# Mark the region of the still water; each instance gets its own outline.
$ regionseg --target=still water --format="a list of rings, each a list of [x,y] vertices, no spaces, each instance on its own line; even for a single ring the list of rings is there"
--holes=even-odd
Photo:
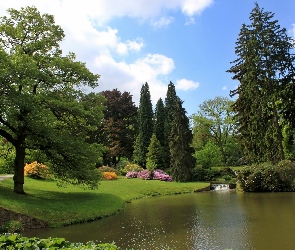
[[[99,242],[110,242],[115,241],[116,245],[122,248],[147,249],[164,249],[168,247],[179,250],[210,249],[229,249],[286,250],[295,250],[295,193],[238,193],[232,190],[216,191],[170,196],[146,198],[134,201],[130,204],[126,205],[125,209],[114,216],[88,223],[52,229],[32,230],[23,234],[30,237],[35,236],[42,238],[53,237],[64,237],[71,242],[86,242],[91,240]]]

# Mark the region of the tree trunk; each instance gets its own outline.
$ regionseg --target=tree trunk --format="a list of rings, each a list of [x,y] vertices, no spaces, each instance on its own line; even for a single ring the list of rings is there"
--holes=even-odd
[[[19,145],[15,147],[16,153],[15,159],[14,162],[14,178],[13,176],[14,184],[14,192],[20,194],[25,194],[23,186],[24,184],[24,169],[25,151],[25,147]]]

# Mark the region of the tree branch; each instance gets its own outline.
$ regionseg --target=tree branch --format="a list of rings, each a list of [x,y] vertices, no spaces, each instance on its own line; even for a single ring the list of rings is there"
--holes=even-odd
[[[2,129],[0,129],[0,136],[4,137],[6,139],[15,146],[16,145],[16,141],[9,133]]]

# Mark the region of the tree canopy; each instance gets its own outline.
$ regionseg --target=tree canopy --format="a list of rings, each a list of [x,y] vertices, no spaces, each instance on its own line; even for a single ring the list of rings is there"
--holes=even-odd
[[[237,115],[241,137],[248,159],[253,162],[263,162],[268,161],[277,162],[285,158],[283,144],[283,137],[282,132],[283,126],[290,123],[294,126],[294,96],[295,92],[294,77],[294,56],[291,52],[294,47],[294,41],[287,34],[286,29],[280,27],[277,20],[273,20],[274,13],[266,12],[255,3],[255,7],[250,14],[250,19],[251,23],[249,25],[243,24],[236,44],[236,48],[235,52],[238,58],[232,62],[233,66],[227,71],[234,74],[233,79],[238,80],[240,84],[237,89],[231,92],[231,96],[238,95],[233,107]]]
[[[134,159],[140,166],[145,167],[146,167],[146,159],[147,161],[146,155],[148,151],[148,147],[153,133],[153,111],[148,83],[146,83],[142,85],[142,86],[140,94],[140,100],[138,112],[138,133],[134,148]]]
[[[104,155],[104,164],[108,165],[111,163],[115,165],[119,161],[121,157],[131,158],[133,153],[133,143],[134,143],[137,130],[137,112],[138,108],[137,108],[132,100],[132,95],[128,92],[124,91],[122,94],[118,89],[114,89],[111,91],[107,90],[100,93],[106,98],[106,108],[104,111],[104,117],[102,123],[101,128],[98,132],[100,136],[101,141],[107,149]]]
[[[98,157],[102,150],[100,145],[87,143],[86,139],[89,131],[96,129],[97,122],[103,118],[102,107],[102,99],[98,96],[88,96],[82,92],[81,86],[97,87],[99,75],[92,74],[83,63],[75,60],[75,53],[70,53],[64,57],[59,45],[65,36],[61,27],[55,24],[53,15],[42,14],[34,7],[26,7],[19,10],[8,9],[8,16],[0,17],[0,58],[1,62],[0,79],[1,83],[0,94],[0,135],[14,146],[16,154],[14,164],[14,191],[18,193],[24,193],[24,165],[27,149],[40,150],[46,154],[51,164],[51,170],[57,179],[67,182],[85,185],[89,187],[96,187],[98,178],[93,169]]]
[[[192,116],[194,125],[194,145],[196,150],[200,150],[210,141],[216,145],[219,148],[222,159],[223,164],[227,164],[228,158],[230,154],[227,149],[228,145],[236,134],[236,122],[234,119],[234,113],[232,107],[233,101],[226,97],[216,97],[213,99],[209,99],[200,104],[198,112]]]

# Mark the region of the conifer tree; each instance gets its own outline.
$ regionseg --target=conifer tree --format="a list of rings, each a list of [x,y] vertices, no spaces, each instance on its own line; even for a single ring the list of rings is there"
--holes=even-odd
[[[164,145],[165,141],[165,109],[164,104],[161,98],[157,101],[157,102],[155,110],[154,127],[154,132],[156,137],[159,141],[162,147]]]
[[[195,159],[192,154],[193,154],[194,150],[191,146],[192,141],[193,137],[192,133],[189,127],[189,120],[186,115],[186,111],[182,106],[182,101],[178,98],[175,114],[173,121],[171,125],[171,132],[169,146],[170,146],[171,162],[171,176],[175,181],[184,182],[190,181],[192,177],[192,171],[195,166]]]
[[[241,137],[245,148],[245,153],[252,162],[259,162],[268,161],[277,162],[284,159],[282,128],[283,125],[290,122],[294,125],[294,95],[295,91],[294,80],[294,57],[290,52],[294,47],[294,41],[287,34],[286,29],[280,28],[277,20],[273,20],[274,13],[266,12],[255,3],[255,7],[250,14],[251,25],[243,24],[237,41],[236,52],[237,58],[228,72],[233,73],[233,79],[239,80],[240,84],[237,89],[231,92],[231,96],[238,95],[237,99],[233,106],[235,112],[237,112],[237,118],[240,128]]]
[[[175,85],[170,81],[168,85],[168,87],[165,100],[165,118],[164,133],[165,139],[163,145],[163,151],[164,161],[165,167],[170,167],[171,162],[170,151],[169,143],[171,131],[171,127],[175,116],[175,113],[178,107],[178,103],[179,99],[176,93],[175,89]]]
[[[142,85],[140,96],[140,100],[138,114],[138,129],[139,127],[138,135],[135,146],[134,157],[135,162],[141,166],[146,168],[146,155],[150,141],[151,138],[153,133],[153,111],[148,83],[146,83]]]
[[[151,171],[155,169],[161,168],[162,158],[162,148],[160,142],[157,138],[155,134],[153,134],[151,138],[146,157],[147,157],[147,161],[146,168]]]

